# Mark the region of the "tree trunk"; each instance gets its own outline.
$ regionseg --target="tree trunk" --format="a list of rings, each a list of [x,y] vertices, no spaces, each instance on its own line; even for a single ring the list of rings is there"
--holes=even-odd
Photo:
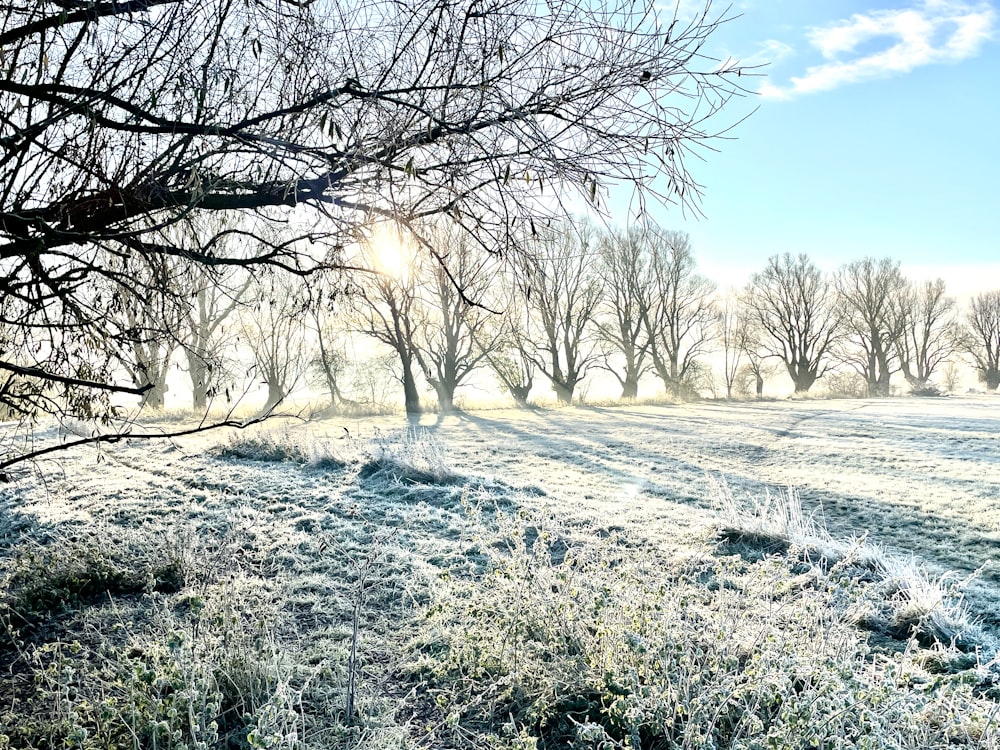
[[[810,370],[799,371],[794,368],[790,367],[789,372],[793,380],[795,393],[799,394],[803,394],[808,392],[817,379],[816,375]]]
[[[552,386],[553,390],[556,394],[558,403],[567,405],[571,403],[573,398],[574,386],[560,381],[552,380]]]
[[[141,406],[153,409],[160,410],[164,408],[165,402],[165,395],[169,388],[166,382],[165,374],[161,377],[157,377],[149,390],[144,394]]]
[[[514,400],[516,405],[521,408],[525,408],[529,406],[528,402],[528,398],[532,385],[520,386],[508,384],[508,389],[511,396]]]
[[[412,367],[410,363],[406,362],[403,366],[402,382],[404,390],[404,394],[405,410],[407,414],[417,414],[421,413],[420,400],[415,378],[412,371]]]
[[[994,391],[1000,386],[1000,369],[990,368],[983,373],[983,380],[985,383],[987,390]]]
[[[267,378],[267,400],[264,405],[258,413],[258,417],[266,414],[283,401],[285,400],[286,393],[280,382]]]
[[[622,399],[633,399],[637,398],[638,388],[638,379],[631,376],[627,376],[623,384]]]
[[[888,397],[890,394],[890,387],[888,374],[885,372],[881,372],[876,380],[868,380],[868,393],[869,397],[877,398]]]
[[[338,378],[339,374],[333,365],[332,356],[328,351],[324,342],[322,332],[320,332],[317,339],[319,354],[319,358],[330,399],[330,406],[335,407],[344,401],[343,396],[339,387]]]
[[[908,365],[904,363],[902,370],[904,377],[911,389],[915,391],[923,389],[927,386],[929,379],[929,374],[924,376],[922,368],[918,366],[916,374]]]
[[[195,411],[204,411],[207,407],[208,395],[210,388],[211,373],[212,369],[205,359],[196,352],[189,349],[185,351],[188,363],[188,370],[192,385],[192,403]]]
[[[760,374],[756,374],[755,376],[756,396],[758,400],[762,399],[763,395],[764,383],[764,378]]]
[[[866,390],[868,398],[875,398],[879,397],[879,384],[877,380],[867,378],[865,379],[866,385]]]
[[[197,411],[203,411],[207,408],[208,390],[203,382],[193,384],[193,395],[192,399],[193,409]]]
[[[455,410],[454,403],[454,387],[448,387],[451,385],[436,380],[431,383],[435,390],[438,401],[439,409],[440,413],[450,413]]]
[[[267,413],[283,401],[286,395],[281,383],[270,379],[267,381],[268,391],[267,401],[260,414]]]

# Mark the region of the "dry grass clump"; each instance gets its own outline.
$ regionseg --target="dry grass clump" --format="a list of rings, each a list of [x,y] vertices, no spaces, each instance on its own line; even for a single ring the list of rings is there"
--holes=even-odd
[[[228,441],[214,448],[214,455],[221,458],[268,462],[289,462],[316,469],[342,469],[348,464],[335,449],[330,441],[299,435],[293,435],[288,429],[272,428],[234,433]]]
[[[656,549],[636,547],[616,538],[550,548],[572,532],[553,529],[551,522],[529,518],[502,520],[498,539],[484,535],[482,546],[490,561],[483,576],[459,579],[445,574],[434,587],[408,674],[414,685],[405,711],[419,717],[421,746],[549,750],[571,748],[651,750],[662,748],[734,749],[1000,747],[997,703],[977,695],[967,679],[932,678],[910,651],[890,655],[871,650],[864,635],[837,616],[836,591],[817,582],[797,582],[780,556],[749,563],[737,557],[675,562]]]
[[[737,498],[723,479],[712,479],[716,512],[720,518],[719,537],[735,545],[741,545],[767,553],[785,553],[794,545],[808,556],[820,559],[840,559],[850,546],[833,539],[824,526],[813,514],[806,514],[799,499],[791,489],[776,493],[768,491],[761,495]]]
[[[315,403],[308,406],[304,411],[310,419],[350,418],[355,419],[368,417],[387,416],[399,414],[403,411],[399,405],[392,403],[383,403],[351,401],[342,401],[336,404],[325,403],[321,404]]]
[[[975,660],[955,658],[957,664],[969,665],[977,661],[994,659],[1000,652],[1000,641],[973,616],[965,599],[965,589],[971,578],[962,579],[953,573],[933,574],[917,561],[885,555],[879,570],[880,576],[859,599],[852,604],[846,615],[848,619],[875,631],[903,640],[913,636],[925,647],[941,646],[967,654],[975,654]]]
[[[363,478],[381,476],[403,483],[433,485],[448,485],[463,482],[463,477],[455,472],[448,461],[442,445],[427,429],[412,427],[399,434],[379,438],[372,442],[369,459],[361,465],[359,475]]]

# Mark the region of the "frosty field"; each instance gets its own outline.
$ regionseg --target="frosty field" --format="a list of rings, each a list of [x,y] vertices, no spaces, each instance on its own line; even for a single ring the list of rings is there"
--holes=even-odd
[[[445,416],[337,418],[311,423],[288,421],[246,431],[80,451],[22,473],[2,489],[0,516],[0,747],[873,747],[1000,746],[998,738],[1000,579],[1000,399],[974,395],[961,398],[774,402],[480,411]],[[758,516],[780,506],[791,527]]]
[[[423,421],[456,465],[471,473],[508,477],[539,486],[569,514],[584,513],[599,523],[633,523],[636,531],[663,543],[676,543],[703,522],[717,495],[711,479],[723,478],[735,494],[760,495],[768,489],[794,488],[807,508],[838,537],[869,535],[872,541],[965,575],[981,568],[979,579],[1000,591],[1000,402],[994,397],[973,398],[816,401],[787,401],[737,404],[715,403],[671,407],[612,407],[529,412],[486,413]],[[1000,625],[999,605],[983,612]]]

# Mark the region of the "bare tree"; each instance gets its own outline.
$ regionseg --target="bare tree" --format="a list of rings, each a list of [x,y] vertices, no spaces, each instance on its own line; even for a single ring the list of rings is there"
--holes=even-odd
[[[502,314],[496,322],[498,335],[495,348],[486,354],[486,359],[498,382],[502,391],[510,395],[518,407],[526,407],[537,369],[534,360],[534,350],[529,332],[533,329],[530,319],[532,314],[526,289],[519,288],[509,277],[501,283],[500,295]]]
[[[491,354],[488,360],[491,368],[496,376],[502,390],[510,395],[516,405],[523,408],[529,405],[528,399],[533,385],[536,368],[533,359],[524,355],[525,349],[519,346],[512,346],[499,349]]]
[[[342,405],[351,405],[355,402],[344,394],[343,384],[346,379],[349,363],[343,344],[347,328],[349,324],[345,309],[344,298],[348,291],[327,279],[327,283],[313,284],[309,290],[308,318],[307,323],[309,334],[315,341],[315,355],[310,365],[319,384],[326,389],[330,399],[329,406],[332,409]]]
[[[712,302],[715,284],[697,272],[689,236],[685,233],[649,227],[644,231],[649,250],[654,293],[650,307],[644,319],[649,339],[649,350],[654,369],[662,381],[668,393],[686,398],[692,391],[689,380],[700,357],[707,353],[712,340],[712,331],[715,315]]]
[[[723,379],[725,384],[727,399],[732,399],[734,386],[739,376],[746,354],[747,325],[737,294],[731,293],[725,296],[720,304],[716,305],[716,325],[723,351]]]
[[[163,409],[165,405],[165,398],[169,388],[167,381],[171,359],[178,346],[173,332],[161,332],[137,337],[132,342],[134,357],[131,370],[132,382],[138,387],[151,386],[142,393],[140,405],[154,409]],[[137,325],[141,325],[140,321],[136,320]]]
[[[418,330],[422,324],[419,318],[421,311],[418,299],[414,268],[409,263],[407,268],[376,270],[376,259],[368,258],[368,267],[373,270],[358,278],[353,296],[356,330],[388,346],[395,352],[400,366],[399,379],[403,388],[405,409],[408,414],[418,414],[421,410],[420,399],[416,376],[419,363],[417,348]]]
[[[941,279],[918,284],[910,283],[901,298],[902,331],[897,341],[897,354],[902,372],[910,387],[915,391],[928,387],[931,378],[941,365],[955,353],[956,329],[955,300],[945,294],[945,282]]]
[[[192,265],[186,274],[185,291],[190,300],[186,315],[180,325],[185,360],[192,389],[192,407],[196,410],[205,410],[211,399],[222,388],[234,363],[228,360],[226,354],[235,341],[239,328],[235,323],[235,311],[243,303],[252,283],[252,277],[229,269],[215,269]]]
[[[943,384],[946,391],[953,394],[957,389],[961,380],[961,373],[958,363],[951,359],[944,363],[942,370]]]
[[[745,357],[746,361],[740,372],[740,377],[746,377],[752,381],[752,388],[746,387],[740,389],[748,393],[753,393],[758,400],[763,399],[765,380],[773,375],[775,369],[770,362],[772,358],[761,343],[762,335],[761,329],[755,325],[752,318],[748,315],[743,318],[737,334],[737,341]]]
[[[966,315],[965,323],[959,335],[959,344],[962,350],[970,356],[978,376],[989,391],[996,390],[1000,383],[1000,289],[980,294],[973,298]]]
[[[837,339],[841,318],[833,284],[804,253],[796,257],[786,253],[771,257],[763,271],[753,275],[744,295],[755,325],[759,330],[758,342],[766,355],[778,358],[784,363],[797,393],[806,393],[826,369],[831,347]]]
[[[594,321],[602,293],[601,280],[593,273],[596,250],[594,246],[595,234],[592,224],[583,223],[576,227],[565,226],[543,231],[539,240],[540,248],[538,264],[531,278],[528,299],[532,311],[531,356],[536,368],[548,377],[559,402],[567,404],[571,402],[576,389],[597,357]]]
[[[597,321],[600,339],[607,347],[604,357],[604,369],[612,373],[622,386],[622,399],[637,398],[640,379],[648,370],[647,358],[650,344],[647,328],[644,323],[648,318],[653,296],[653,279],[649,267],[649,255],[646,249],[643,228],[635,226],[623,231],[611,231],[601,238],[599,245],[601,272],[604,282],[604,293]],[[612,356],[622,360],[619,368],[611,364]]]
[[[425,308],[414,351],[428,382],[435,391],[441,411],[450,413],[454,408],[455,391],[499,346],[502,334],[493,320],[494,314],[484,307],[499,269],[482,256],[467,238],[447,225],[440,224],[430,235],[437,254],[448,259],[447,267],[440,263],[426,264],[419,271],[419,303]]]
[[[252,304],[243,310],[242,321],[243,337],[253,356],[255,374],[267,388],[266,402],[259,413],[267,414],[284,401],[301,381],[310,360],[309,346],[306,337],[305,321],[308,301],[287,276],[269,273],[267,278],[260,280],[251,290]]]
[[[136,389],[148,388],[141,396],[140,406],[156,409],[163,409],[168,388],[167,379],[172,358],[179,346],[178,332],[181,320],[186,316],[188,301],[181,295],[157,295],[145,297],[115,295],[115,284],[100,284],[101,293],[109,295],[112,299],[108,314],[109,329],[119,331],[123,341],[127,341],[130,355],[122,363]],[[145,273],[156,277],[137,280],[138,285],[145,286],[157,285],[174,290],[178,290],[182,282],[179,264],[168,259],[157,267],[142,269]]]
[[[86,290],[97,276],[116,285],[115,294],[145,297],[170,293],[156,286],[136,288],[136,268],[168,256],[203,265],[268,265],[299,274],[346,265],[344,252],[378,216],[410,224],[438,214],[449,214],[476,240],[496,253],[517,254],[528,228],[564,211],[551,193],[573,190],[598,203],[605,185],[627,180],[653,199],[694,203],[699,195],[685,158],[715,135],[715,114],[741,90],[738,66],[705,61],[705,41],[726,18],[703,12],[688,22],[659,18],[652,2],[629,5],[553,0],[542,9],[529,1],[445,3],[434,0],[374,0],[354,3],[205,0],[122,1],[18,0],[0,5],[0,115],[4,149],[0,159],[0,294],[8,301],[1,324],[20,329],[0,361],[0,369],[21,379],[22,413],[77,411],[110,415],[110,393],[142,394],[146,389],[119,382],[120,365],[129,355],[125,333],[105,327],[106,306]],[[188,242],[163,231],[190,216],[220,212],[237,215],[216,236]],[[259,225],[289,221],[314,244],[264,241]],[[217,241],[228,232],[257,237],[239,255],[220,257]],[[692,106],[676,106],[686,95]]]
[[[734,301],[730,299],[729,303],[735,306],[735,321],[731,324],[733,329],[729,336],[740,351],[739,355],[733,354],[730,359],[745,362],[738,368],[734,381],[734,389],[743,397],[755,396],[758,400],[763,398],[765,379],[774,375],[774,368],[770,362],[774,357],[763,344],[766,334],[760,325],[744,290]]]
[[[386,411],[391,413],[392,395],[398,386],[398,379],[394,371],[395,353],[390,351],[367,357],[352,356],[351,380],[350,381],[352,398],[356,398],[359,403],[378,412]]]
[[[842,325],[843,333],[838,352],[842,361],[850,366],[866,380],[868,397],[884,397],[890,395],[890,380],[892,373],[899,369],[898,348],[905,324],[900,305],[906,292],[907,282],[900,271],[898,260],[865,258],[848,264],[839,271],[835,281],[840,303],[843,307]]]
[[[192,391],[192,408],[199,411],[206,409],[212,397],[222,389],[234,363],[226,355],[235,341],[239,326],[233,325],[236,311],[252,284],[253,275],[238,265],[233,266],[221,261],[240,257],[247,242],[255,242],[236,227],[226,224],[223,216],[209,215],[201,218],[189,217],[169,227],[168,236],[173,243],[200,247],[205,243],[213,246],[212,252],[220,261],[218,265],[183,264],[178,275],[177,296],[183,300],[186,313],[182,318],[178,329]],[[276,232],[268,231],[266,248],[278,242]]]

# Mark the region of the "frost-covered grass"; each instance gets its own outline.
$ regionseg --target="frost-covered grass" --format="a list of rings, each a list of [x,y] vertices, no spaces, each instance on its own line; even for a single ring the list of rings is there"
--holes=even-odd
[[[29,748],[202,747],[295,747],[302,734],[302,702],[312,676],[282,652],[280,596],[234,557],[232,539],[207,542],[190,533],[148,534],[101,525],[93,530],[62,528],[46,533],[44,541],[27,538],[7,550],[0,596],[0,650],[4,663],[4,705],[0,712],[0,746]]]
[[[361,475],[366,476],[385,475],[397,481],[427,484],[450,484],[460,481],[460,477],[449,464],[442,445],[428,432],[418,427],[410,427],[399,435],[381,436],[372,441],[368,459],[361,468]]]
[[[949,491],[954,522],[981,512],[978,492],[954,479],[963,468],[930,452],[956,438],[988,488],[992,455],[975,441],[990,425],[966,423],[966,429],[882,412],[865,420],[856,404],[797,404],[605,407],[430,416],[418,426],[401,417],[260,429],[162,444],[117,445],[20,474],[0,495],[0,747],[35,748],[606,748],[1000,748],[1000,668],[994,623],[980,620],[995,587],[989,570],[946,573],[948,560],[912,556],[890,526],[843,533],[848,521],[895,508],[903,528],[920,497],[895,505],[871,493],[871,471],[885,487],[908,488],[908,450],[948,479],[922,476],[925,487]],[[795,494],[769,478],[794,474],[796,452],[809,451],[814,471],[853,454],[850,470],[808,482]],[[865,512],[843,504],[852,471]],[[854,433],[885,443],[853,456]],[[713,486],[704,472],[723,472],[727,484]],[[894,451],[901,462],[892,468],[877,459]],[[822,450],[812,445],[820,432],[831,438]],[[955,560],[975,559],[971,543]],[[317,456],[335,459],[316,471]],[[888,431],[901,438],[890,450]]]
[[[753,558],[776,553],[801,562],[809,575],[838,591],[837,608],[840,618],[902,642],[912,637],[925,646],[956,652],[956,663],[966,665],[994,662],[1000,654],[1000,640],[994,632],[987,631],[970,611],[964,596],[973,575],[965,579],[949,571],[931,571],[930,567],[911,556],[902,556],[870,541],[868,537],[848,540],[834,539],[816,513],[806,514],[794,489],[765,494],[763,498],[738,498],[723,480],[715,482],[720,520],[718,533],[728,549]],[[961,658],[959,654],[974,654],[974,658]]]
[[[416,657],[407,667],[430,746],[520,748],[911,748],[1000,746],[997,693],[989,664],[947,677],[931,674],[917,641],[904,638],[898,651],[874,650],[865,635],[838,615],[846,584],[836,569],[829,579],[796,575],[794,560],[774,555],[750,564],[738,557],[717,558],[704,554],[677,559],[651,547],[639,547],[618,535],[566,545],[568,530],[529,514],[500,520],[499,529],[480,538],[490,559],[484,575],[461,578],[449,576],[433,591],[416,644]]]
[[[345,467],[345,462],[330,440],[316,438],[304,433],[293,434],[289,428],[257,427],[233,433],[228,440],[213,449],[213,454],[223,458],[239,459],[268,462],[280,462],[285,461],[316,468],[336,469]]]

